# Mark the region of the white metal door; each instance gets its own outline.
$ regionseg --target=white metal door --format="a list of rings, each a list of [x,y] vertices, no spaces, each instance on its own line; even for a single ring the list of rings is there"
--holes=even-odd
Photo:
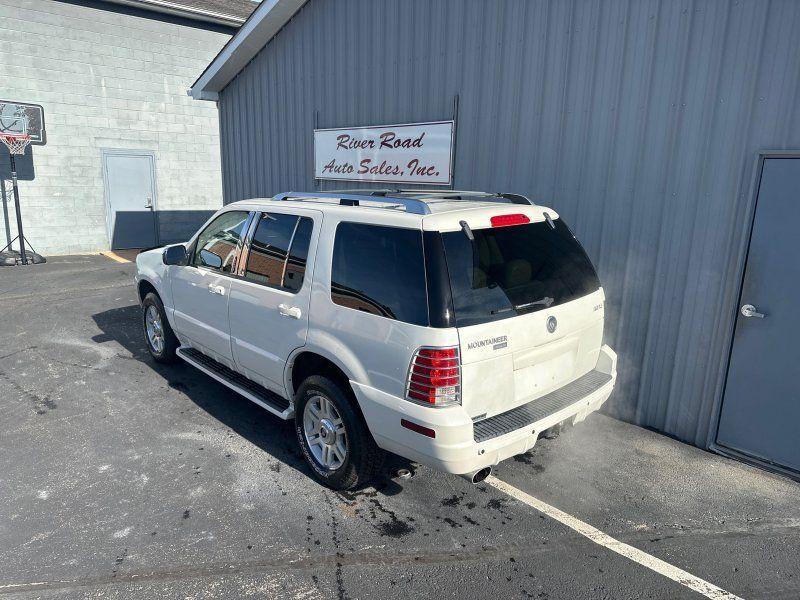
[[[124,151],[104,150],[103,155],[103,170],[107,204],[107,226],[110,245],[111,249],[147,248],[156,246],[158,242],[155,204],[154,157],[152,153],[144,151]]]
[[[171,278],[173,294],[175,327],[179,335],[188,339],[191,345],[218,361],[231,367],[232,359],[228,321],[228,301],[232,279],[211,270],[190,266],[174,266]]]

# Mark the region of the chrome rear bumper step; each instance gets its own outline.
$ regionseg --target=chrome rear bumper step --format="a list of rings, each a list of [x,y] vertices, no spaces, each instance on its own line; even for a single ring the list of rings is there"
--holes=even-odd
[[[601,388],[612,380],[611,375],[600,371],[594,370],[566,385],[526,404],[486,419],[474,423],[474,442],[483,442],[506,434],[530,425],[579,402],[584,398]]]
[[[292,412],[290,402],[257,383],[193,348],[181,346],[176,353],[182,359],[233,390],[276,415],[284,419],[292,418]]]

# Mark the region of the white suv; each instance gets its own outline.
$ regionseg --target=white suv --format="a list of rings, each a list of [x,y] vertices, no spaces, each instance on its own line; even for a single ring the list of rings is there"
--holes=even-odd
[[[298,441],[316,479],[335,489],[347,489],[365,484],[383,464],[384,451],[480,482],[498,462],[529,450],[545,430],[582,420],[606,401],[616,380],[616,354],[603,343],[604,293],[589,258],[557,213],[517,195],[450,191],[394,191],[291,193],[233,203],[218,211],[188,243],[144,252],[137,257],[137,283],[148,350],[161,363],[179,357],[282,419],[294,419]]]

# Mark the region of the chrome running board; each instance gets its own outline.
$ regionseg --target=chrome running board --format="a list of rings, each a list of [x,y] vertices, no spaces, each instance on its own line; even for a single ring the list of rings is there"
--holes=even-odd
[[[231,389],[280,418],[287,420],[294,416],[293,407],[289,401],[248,378],[191,347],[182,346],[177,349],[176,354],[186,362]]]

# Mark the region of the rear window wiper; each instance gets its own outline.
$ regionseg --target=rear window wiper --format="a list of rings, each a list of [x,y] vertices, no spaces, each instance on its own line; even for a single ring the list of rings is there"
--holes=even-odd
[[[473,232],[468,224],[465,220],[460,220],[459,224],[462,230],[466,236],[473,244],[475,240]]]
[[[532,302],[518,304],[513,306],[500,309],[495,309],[491,311],[491,314],[498,314],[503,312],[507,312],[513,310],[519,310],[536,306],[541,305],[549,308],[554,302],[554,298],[547,296],[543,298]]]
[[[473,271],[472,276],[471,289],[478,289],[475,280],[475,274],[479,268],[479,259],[477,246],[474,235],[469,225],[465,220],[460,220],[459,224],[462,230],[469,241],[470,242],[472,258],[472,265]]]

